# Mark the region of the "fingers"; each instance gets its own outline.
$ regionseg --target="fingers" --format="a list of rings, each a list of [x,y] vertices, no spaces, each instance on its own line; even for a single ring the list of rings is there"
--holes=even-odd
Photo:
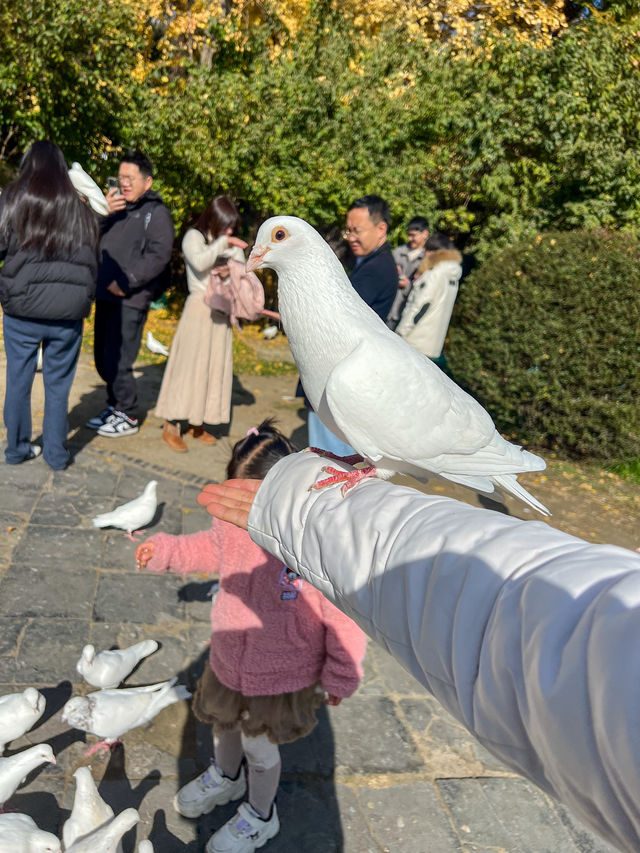
[[[222,484],[208,484],[197,497],[197,501],[200,505],[205,506],[208,513],[215,517],[233,524],[243,529],[247,529],[249,513],[254,499],[262,480],[229,480]]]

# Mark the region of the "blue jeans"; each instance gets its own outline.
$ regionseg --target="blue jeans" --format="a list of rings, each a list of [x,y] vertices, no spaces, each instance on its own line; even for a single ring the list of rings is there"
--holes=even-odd
[[[53,321],[18,318],[4,314],[3,320],[4,340],[7,361],[6,368],[6,386],[4,408],[4,420],[7,431],[7,446],[4,457],[8,464],[17,464],[29,458],[31,439],[31,391],[36,370],[38,350],[41,341],[43,346],[43,378],[45,393],[43,428],[43,457],[52,469],[65,469],[70,457],[67,447],[68,419],[68,399],[78,360],[82,336],[83,320]]]
[[[314,411],[310,410],[308,416],[308,434],[309,446],[328,451],[337,456],[347,456],[354,455],[356,451],[325,427]]]

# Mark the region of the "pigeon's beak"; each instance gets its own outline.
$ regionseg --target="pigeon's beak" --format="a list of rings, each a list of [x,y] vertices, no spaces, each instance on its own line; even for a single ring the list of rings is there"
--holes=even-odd
[[[261,268],[263,259],[269,250],[269,246],[263,246],[255,245],[252,250],[246,264],[246,272],[252,272],[260,268]]]

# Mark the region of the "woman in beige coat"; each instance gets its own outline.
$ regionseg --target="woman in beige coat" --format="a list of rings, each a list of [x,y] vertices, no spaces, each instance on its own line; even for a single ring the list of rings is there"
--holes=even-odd
[[[240,221],[238,210],[229,196],[218,196],[213,199],[192,228],[186,232],[182,244],[189,293],[172,344],[155,411],[156,416],[165,419],[162,437],[171,450],[184,453],[189,449],[181,436],[181,422],[188,424],[187,433],[206,444],[214,444],[216,439],[204,426],[230,422],[232,379],[232,331],[227,318],[212,311],[203,301],[212,267],[223,277],[229,273],[225,263],[232,258],[244,263],[247,243],[234,236]]]

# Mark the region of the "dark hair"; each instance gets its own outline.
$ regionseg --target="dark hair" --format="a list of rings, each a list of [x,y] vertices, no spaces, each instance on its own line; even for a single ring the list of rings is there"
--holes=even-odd
[[[231,197],[224,195],[214,197],[195,223],[194,227],[200,231],[206,238],[211,237],[215,239],[230,227],[234,232],[238,229],[240,222],[240,215]]]
[[[122,157],[120,163],[129,163],[138,167],[143,177],[149,177],[153,178],[153,167],[149,158],[138,149],[129,149]]]
[[[355,200],[350,206],[348,210],[362,208],[366,208],[373,223],[377,224],[383,220],[389,228],[391,221],[389,206],[385,200],[379,196],[375,195],[367,195]]]
[[[58,146],[47,140],[33,142],[22,159],[18,176],[3,190],[0,217],[0,233],[6,240],[11,233],[17,241],[20,249],[33,251],[39,258],[50,259],[57,256],[70,256],[81,244],[97,248],[98,240],[98,227],[96,218],[86,204],[82,202],[69,177],[63,154]]]
[[[451,250],[455,248],[454,244],[444,233],[437,232],[428,237],[424,247],[425,251],[435,251],[445,249]]]
[[[406,231],[414,230],[421,231],[429,230],[429,224],[428,220],[424,217],[420,216],[416,216],[411,219],[407,225]]]
[[[237,478],[262,479],[276,462],[296,451],[295,447],[279,430],[275,428],[273,419],[266,419],[256,428],[250,430],[246,436],[235,444],[232,451],[232,455],[227,467],[227,479]]]

